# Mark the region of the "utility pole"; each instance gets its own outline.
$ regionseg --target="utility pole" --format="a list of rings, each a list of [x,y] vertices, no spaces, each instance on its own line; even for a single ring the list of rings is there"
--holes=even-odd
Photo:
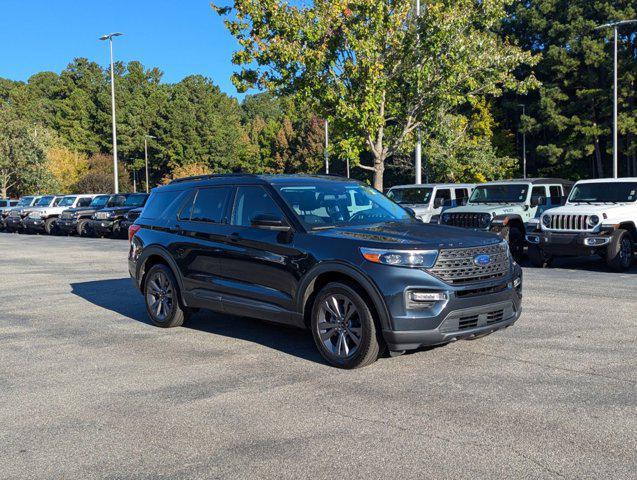
[[[108,40],[110,49],[110,66],[111,88],[112,118],[113,157],[114,173],[114,192],[115,194],[119,193],[118,170],[117,145],[116,124],[115,99],[114,69],[113,52],[113,37],[124,35],[121,33],[112,33],[103,36],[98,39],[103,40]]]
[[[422,184],[422,146],[421,131],[419,127],[417,130],[417,138],[415,150],[415,184]],[[416,0],[416,17],[419,18],[420,16],[420,0]],[[418,66],[418,70],[417,74],[420,75],[420,66]],[[417,87],[417,91],[419,94],[419,84]]]
[[[325,174],[329,176],[329,137],[328,120],[326,119],[324,124],[325,130],[325,150],[324,154],[325,160]]]
[[[522,128],[523,155],[523,178],[526,179],[527,177],[527,169],[526,148],[526,143],[525,132]],[[520,104],[518,105],[522,107],[522,116],[525,116],[525,106],[524,104]]]
[[[148,146],[147,141],[150,137],[150,139],[154,139],[157,137],[150,135],[146,134],[144,138],[144,142],[145,162],[145,167],[146,189],[146,193],[149,193],[149,174],[148,153]]]
[[[618,178],[618,126],[617,122],[618,110],[618,59],[617,55],[618,43],[618,28],[622,26],[637,23],[637,19],[632,19],[630,20],[626,20],[613,22],[598,26],[594,29],[597,30],[607,28],[613,28],[614,32],[614,44],[613,59],[614,63],[613,80],[613,178]]]

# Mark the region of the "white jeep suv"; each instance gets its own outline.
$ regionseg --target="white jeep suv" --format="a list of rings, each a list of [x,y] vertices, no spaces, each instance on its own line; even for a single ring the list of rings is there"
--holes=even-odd
[[[555,256],[601,255],[605,258],[609,267],[616,271],[624,271],[630,268],[637,245],[637,177],[629,178],[585,180],[576,183],[564,206],[551,209],[543,213],[540,219],[539,228],[527,234],[526,238],[529,245],[529,257],[534,266],[546,267]]]
[[[29,232],[44,232],[48,234],[54,233],[56,221],[62,212],[70,208],[75,208],[88,206],[96,195],[80,195],[52,196],[53,200],[47,205],[32,209],[28,216],[24,221],[24,227]]]
[[[474,184],[413,184],[395,186],[388,190],[387,196],[394,201],[404,207],[412,210],[417,218],[426,223],[439,223],[440,213],[449,208],[465,205],[469,198],[475,186]]]

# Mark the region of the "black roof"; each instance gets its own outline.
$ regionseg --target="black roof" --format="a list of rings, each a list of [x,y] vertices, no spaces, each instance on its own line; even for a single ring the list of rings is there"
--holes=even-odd
[[[558,178],[527,178],[526,179],[520,178],[516,179],[498,180],[487,183],[529,183],[534,185],[537,184],[553,184],[572,185],[575,183],[569,180]]]
[[[337,181],[344,182],[359,183],[357,180],[339,176],[325,175],[285,174],[267,174],[261,175],[245,173],[230,173],[228,174],[218,174],[202,175],[182,178],[174,180],[164,188],[172,186],[180,186],[184,184],[195,183],[199,183],[205,185],[213,185],[219,183],[226,183],[230,182],[234,184],[250,183],[273,184],[292,184],[315,183],[318,181],[332,182]]]

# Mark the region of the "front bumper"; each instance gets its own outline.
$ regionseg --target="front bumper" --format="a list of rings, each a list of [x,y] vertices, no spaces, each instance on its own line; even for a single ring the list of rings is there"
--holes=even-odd
[[[28,231],[44,231],[45,229],[45,219],[36,219],[29,217],[28,217],[24,220],[23,225],[24,223],[24,228]]]
[[[78,220],[76,219],[58,219],[56,223],[56,227],[63,233],[75,232],[77,228]]]
[[[98,235],[109,235],[115,233],[119,226],[119,222],[112,220],[99,220],[91,219],[88,223],[87,227],[93,234]]]
[[[23,230],[24,226],[22,218],[16,217],[7,217],[5,221],[5,228],[13,230]]]
[[[571,232],[559,233],[547,231],[536,232],[526,234],[526,239],[529,244],[538,247],[547,255],[552,256],[582,256],[593,255],[597,253],[599,249],[607,246],[611,239],[610,232],[604,231],[596,233],[588,232]]]
[[[416,269],[405,269],[397,268],[388,272],[392,275],[376,283],[383,297],[389,316],[389,322],[383,326],[383,336],[390,350],[394,351],[411,350],[421,347],[447,343],[455,340],[473,338],[510,326],[519,319],[522,309],[522,271],[518,264],[513,263],[511,273],[498,279],[462,285],[449,285],[430,275]],[[408,299],[411,291],[427,292],[442,294],[444,299],[421,306]],[[372,278],[380,278],[373,274]]]

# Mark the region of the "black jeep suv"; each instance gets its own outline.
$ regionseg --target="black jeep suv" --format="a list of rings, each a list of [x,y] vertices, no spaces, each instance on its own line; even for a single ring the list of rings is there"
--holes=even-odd
[[[71,234],[76,233],[79,235],[86,235],[86,227],[92,216],[96,212],[104,208],[122,205],[125,199],[125,196],[113,195],[97,195],[88,206],[68,209],[61,213],[56,223],[56,227],[59,232],[63,234]],[[118,204],[118,198],[121,203]]]
[[[122,227],[122,222],[125,221],[127,214],[132,210],[144,206],[148,198],[148,194],[144,193],[133,193],[131,194],[119,194],[114,196],[122,198],[113,201],[117,202],[113,206],[101,209],[97,211],[92,215],[91,220],[87,223],[86,228],[90,234],[98,236],[106,236],[125,237],[127,230]]]
[[[222,175],[196,177],[177,181],[155,189],[141,215],[130,228],[129,272],[144,296],[148,313],[155,326],[170,327],[181,325],[193,310],[200,308],[309,328],[320,353],[333,365],[344,368],[360,367],[375,361],[386,346],[393,355],[411,349],[485,335],[514,323],[521,314],[522,271],[510,256],[507,244],[493,234],[439,225],[424,224],[377,191],[353,180],[316,176],[284,176]]]

